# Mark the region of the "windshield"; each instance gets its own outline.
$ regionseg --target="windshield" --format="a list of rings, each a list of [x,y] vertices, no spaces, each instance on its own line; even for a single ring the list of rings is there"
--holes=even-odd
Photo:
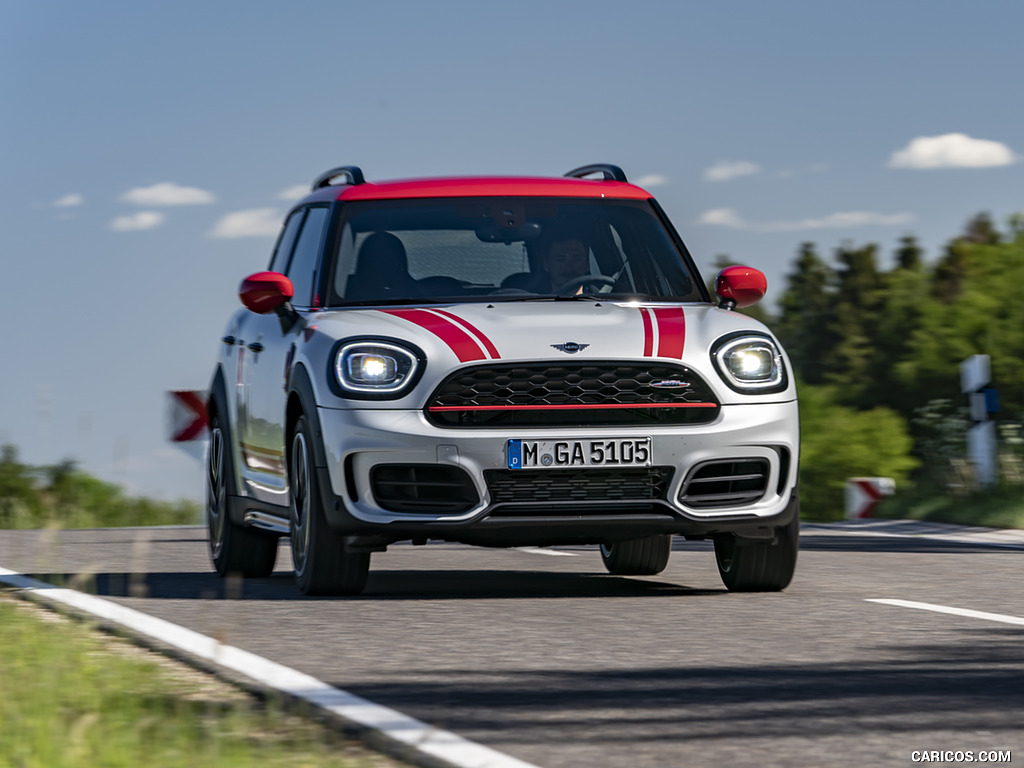
[[[330,281],[328,306],[437,302],[549,300],[578,297],[686,302],[704,300],[697,277],[647,201],[559,198],[513,197],[362,201],[346,203]]]

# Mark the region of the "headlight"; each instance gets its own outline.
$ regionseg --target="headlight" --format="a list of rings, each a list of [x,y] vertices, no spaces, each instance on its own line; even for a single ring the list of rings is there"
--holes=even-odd
[[[787,380],[785,368],[779,349],[769,337],[753,334],[743,334],[727,337],[717,342],[712,351],[712,359],[721,376],[732,389],[746,393],[769,393],[781,391],[787,387]]]
[[[337,351],[334,364],[336,379],[344,391],[351,393],[359,393],[365,395],[395,395],[408,387],[415,379],[419,371],[419,360],[413,352],[398,345],[382,342],[353,342],[341,346]]]

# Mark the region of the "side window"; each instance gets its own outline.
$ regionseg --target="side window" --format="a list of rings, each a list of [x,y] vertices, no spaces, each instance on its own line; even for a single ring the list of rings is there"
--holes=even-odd
[[[294,287],[294,303],[298,306],[310,306],[312,302],[312,294],[318,254],[323,230],[330,209],[324,207],[308,208],[308,213],[294,249],[294,253],[286,273]]]
[[[305,210],[298,210],[291,215],[286,223],[273,254],[269,270],[277,272],[284,273],[287,266]]]

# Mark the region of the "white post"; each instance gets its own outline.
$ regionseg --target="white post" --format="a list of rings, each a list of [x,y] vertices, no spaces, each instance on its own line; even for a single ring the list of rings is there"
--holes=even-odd
[[[998,411],[998,402],[995,389],[991,387],[990,360],[989,355],[974,355],[961,362],[961,375],[962,392],[968,395],[971,419],[975,424],[968,430],[967,441],[968,458],[973,467],[976,479],[981,486],[986,487],[995,485],[997,481],[997,456],[995,424],[988,417]]]

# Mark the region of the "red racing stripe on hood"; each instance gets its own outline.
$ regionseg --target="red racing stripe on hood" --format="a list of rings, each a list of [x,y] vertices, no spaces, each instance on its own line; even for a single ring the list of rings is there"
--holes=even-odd
[[[450,320],[431,311],[420,309],[396,309],[381,311],[412,323],[432,333],[443,341],[456,355],[460,362],[466,362],[487,359],[487,355],[479,343],[475,340],[462,328]]]
[[[460,325],[474,335],[482,344],[492,359],[500,359],[500,355],[494,345],[488,337],[472,324],[460,317],[452,313],[439,309],[434,309],[434,313],[442,315],[447,318]]]
[[[654,334],[652,322],[649,310],[644,307],[640,307],[639,310],[642,316],[644,332],[644,356],[649,357],[653,354]]]
[[[658,349],[657,356],[682,359],[685,337],[685,316],[682,308],[657,308],[653,309],[658,328]]]

